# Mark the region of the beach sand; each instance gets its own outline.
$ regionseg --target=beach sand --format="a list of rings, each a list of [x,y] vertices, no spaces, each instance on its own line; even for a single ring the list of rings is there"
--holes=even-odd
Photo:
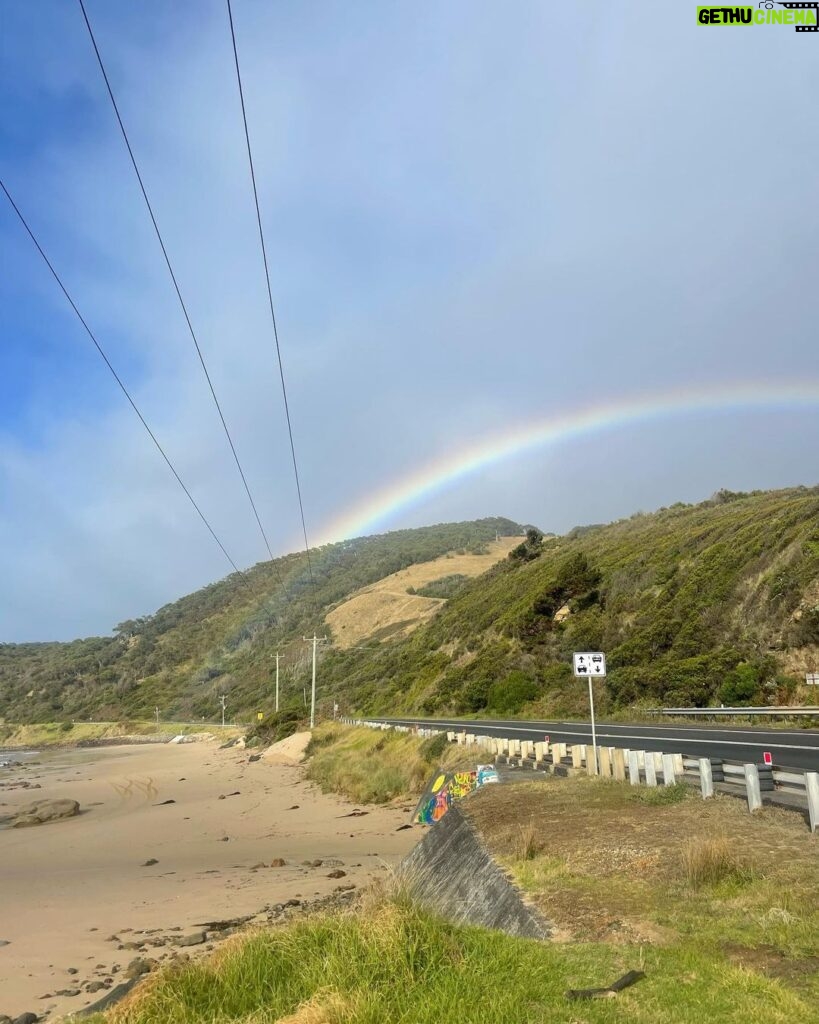
[[[364,808],[367,814],[348,816],[356,807],[340,798],[324,795],[305,779],[304,767],[269,759],[250,762],[251,750],[219,749],[213,741],[177,745],[159,744],[52,753],[26,769],[6,768],[0,774],[0,820],[34,799],[67,798],[79,801],[83,812],[76,817],[24,829],[0,828],[0,1013],[13,1017],[28,1011],[54,1019],[90,1004],[105,994],[105,988],[90,993],[87,987],[120,983],[133,959],[142,957],[165,961],[179,949],[178,939],[195,933],[199,924],[265,913],[265,909],[292,899],[305,902],[332,895],[341,886],[362,886],[402,858],[418,838],[418,827],[397,831],[408,819],[407,808]],[[180,950],[195,955],[212,946],[213,930],[208,930],[206,942]],[[10,784],[24,779],[42,789],[11,789]],[[310,868],[302,862],[315,860],[342,862]],[[285,866],[269,866],[280,857]]]

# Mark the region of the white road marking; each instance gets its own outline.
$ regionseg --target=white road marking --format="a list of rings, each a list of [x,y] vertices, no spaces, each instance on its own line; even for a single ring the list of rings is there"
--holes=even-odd
[[[762,742],[736,741],[717,739],[683,739],[678,737],[658,736],[647,736],[617,733],[602,732],[598,730],[598,738],[602,737],[670,743],[683,743],[708,744],[728,746],[753,747],[807,751],[818,753],[819,749],[815,746],[807,746],[776,743],[768,741]],[[486,724],[493,729],[502,729],[513,732],[536,732],[541,731],[530,726],[520,727],[502,725]],[[590,733],[569,731],[564,729],[559,729],[560,735],[576,736],[584,738],[590,738]],[[455,723],[442,721],[436,724],[455,726],[463,728],[464,723]],[[393,720],[400,724],[422,724],[409,720]]]

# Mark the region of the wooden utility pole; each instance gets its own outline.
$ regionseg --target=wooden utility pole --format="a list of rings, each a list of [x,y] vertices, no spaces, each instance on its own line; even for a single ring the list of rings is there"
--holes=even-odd
[[[316,656],[318,642],[324,642],[328,639],[326,636],[319,638],[314,634],[313,638],[303,637],[306,642],[312,643],[312,676],[311,699],[310,724],[310,729],[314,729],[315,721],[316,687]]]

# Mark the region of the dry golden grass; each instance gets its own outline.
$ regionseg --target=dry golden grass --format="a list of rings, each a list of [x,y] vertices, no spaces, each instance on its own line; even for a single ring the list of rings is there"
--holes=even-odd
[[[524,826],[519,824],[514,853],[514,858],[521,861],[533,860],[544,848],[544,843],[539,834],[537,826],[534,819],[530,819]]]
[[[684,846],[681,853],[682,864],[688,884],[694,889],[733,879],[747,879],[752,874],[736,851],[736,844],[723,835],[716,837],[699,837],[690,839]]]
[[[487,545],[487,555],[452,554],[427,562],[412,565],[354,593],[326,616],[326,623],[331,628],[338,647],[344,649],[380,633],[395,637],[407,634],[435,613],[445,602],[441,599],[408,594],[408,588],[418,588],[449,575],[478,576],[506,557],[511,549],[520,543],[521,537],[506,537]]]

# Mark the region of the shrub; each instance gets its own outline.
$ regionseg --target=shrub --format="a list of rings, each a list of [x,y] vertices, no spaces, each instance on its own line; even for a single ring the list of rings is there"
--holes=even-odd
[[[420,753],[424,760],[430,764],[437,763],[446,748],[448,743],[446,733],[441,733],[438,735],[430,738],[421,743],[420,749]]]
[[[513,713],[519,711],[526,702],[535,699],[538,695],[538,687],[535,681],[521,671],[517,670],[512,672],[502,681],[492,685],[489,690],[489,707],[494,710],[505,713]]]
[[[740,881],[748,880],[752,874],[735,852],[732,843],[725,837],[704,839],[692,839],[685,846],[682,853],[683,866],[688,884],[693,888],[699,888],[706,885],[713,885],[723,881],[733,880]]]

